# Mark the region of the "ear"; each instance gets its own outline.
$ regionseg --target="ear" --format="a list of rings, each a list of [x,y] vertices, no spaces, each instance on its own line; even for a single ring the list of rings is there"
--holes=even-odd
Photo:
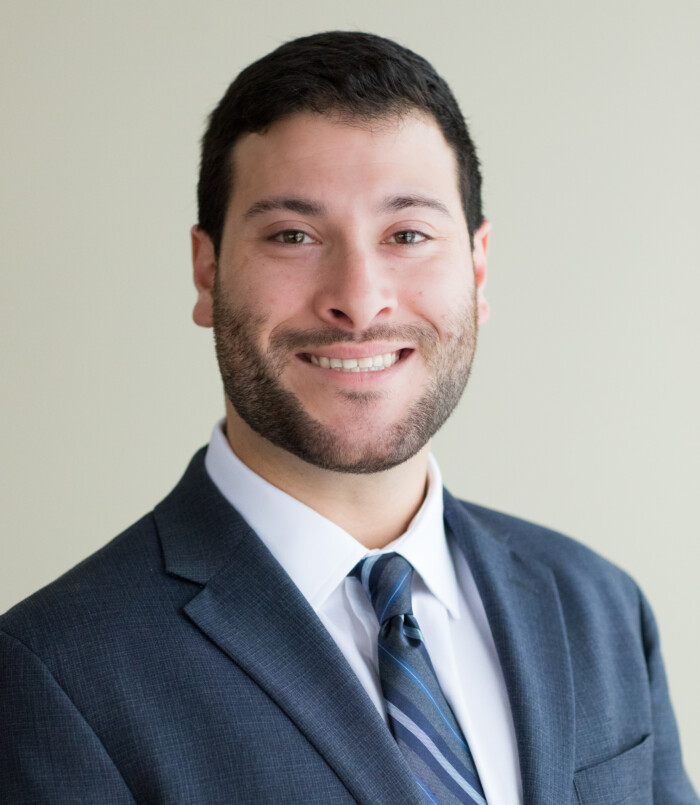
[[[200,226],[194,225],[191,230],[193,273],[193,278],[198,294],[193,313],[193,319],[196,324],[203,327],[213,327],[213,291],[216,274],[217,263],[214,247],[210,237]]]
[[[488,302],[485,297],[484,292],[487,276],[487,256],[489,241],[491,230],[491,223],[485,220],[475,232],[473,236],[473,249],[472,256],[477,294],[478,318],[479,324],[483,324],[489,319],[490,313],[490,307]]]

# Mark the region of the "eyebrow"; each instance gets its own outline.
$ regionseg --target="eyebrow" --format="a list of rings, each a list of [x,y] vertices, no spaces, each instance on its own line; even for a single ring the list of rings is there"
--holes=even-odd
[[[248,220],[264,213],[276,210],[285,210],[302,215],[319,216],[326,214],[326,207],[319,202],[297,197],[273,197],[255,202],[244,214],[244,218]],[[415,207],[432,209],[446,216],[451,217],[449,210],[443,202],[433,197],[419,194],[401,194],[388,197],[379,205],[379,212],[396,212]]]
[[[326,212],[325,208],[321,203],[301,198],[293,197],[277,197],[273,198],[265,199],[256,202],[247,210],[244,216],[245,219],[250,219],[258,215],[275,210],[285,210],[302,215],[318,216],[322,215]]]
[[[380,211],[385,212],[396,212],[413,207],[420,207],[432,209],[448,217],[452,217],[446,205],[441,201],[433,197],[417,194],[405,194],[392,196],[385,199],[380,206]]]

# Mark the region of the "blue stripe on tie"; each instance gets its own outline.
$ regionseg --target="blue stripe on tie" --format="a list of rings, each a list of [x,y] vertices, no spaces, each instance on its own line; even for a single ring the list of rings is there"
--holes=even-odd
[[[398,733],[397,737],[409,746],[426,761],[426,756],[422,749],[426,749],[430,754],[433,770],[449,787],[458,786],[461,791],[466,791],[478,805],[484,805],[481,785],[474,773],[460,762],[456,764],[443,754],[432,738],[405,714],[398,708],[390,704],[388,710]],[[449,782],[445,776],[449,775]]]
[[[423,782],[417,775],[414,775],[414,778],[418,786],[429,801],[435,805],[440,805],[439,801],[434,798],[430,791]]]
[[[397,726],[397,739],[403,742],[413,750],[430,768],[443,785],[457,795],[463,798],[465,794],[470,798],[466,801],[472,805],[487,805],[480,788],[476,788],[456,769],[442,756],[428,736],[418,728],[395,707],[390,706],[389,711]]]
[[[387,600],[381,615],[378,620],[381,625],[384,621],[385,615],[391,604],[401,591],[412,574],[412,568],[409,568],[398,581]]]
[[[419,728],[428,735],[443,756],[477,791],[482,792],[480,781],[476,772],[461,759],[437,732],[426,714],[419,710],[416,705],[392,686],[387,684],[386,689],[387,705],[391,704],[403,713]],[[470,753],[467,758],[473,762]]]
[[[384,569],[388,563],[388,554],[379,554],[374,557],[369,558],[370,568],[367,577],[368,589],[376,591],[378,587],[377,580],[381,578]]]
[[[371,600],[369,581],[369,576],[376,561],[380,559],[382,555],[378,553],[377,555],[369,557],[363,560],[362,564],[360,580],[367,593]]]
[[[379,645],[379,650],[387,654],[398,667],[416,683],[429,699],[444,723],[463,747],[468,750],[468,746],[465,740],[450,722],[450,721],[443,711],[440,704],[435,698],[430,690],[425,684],[418,674],[406,663],[389,651],[386,647]]]
[[[441,801],[444,797],[450,802],[457,802],[463,805],[485,805],[485,798],[472,788],[473,793],[463,787],[446,772],[430,754],[428,749],[406,728],[397,723],[396,741],[399,747],[407,758],[412,755],[419,758],[421,762],[433,776],[431,792]]]

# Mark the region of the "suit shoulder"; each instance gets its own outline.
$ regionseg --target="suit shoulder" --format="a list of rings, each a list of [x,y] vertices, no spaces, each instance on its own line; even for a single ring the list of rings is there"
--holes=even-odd
[[[125,612],[144,588],[148,578],[162,573],[163,562],[153,514],[149,513],[101,548],[55,580],[16,605],[0,617],[0,630],[20,640],[40,654],[43,643],[51,642],[53,635],[88,633],[98,621],[109,613]]]
[[[190,564],[195,563],[188,553],[193,523],[201,513],[217,507],[211,503],[214,488],[205,471],[203,448],[195,454],[182,478],[171,492],[151,511],[111,541],[56,580],[20,603],[0,618],[0,629],[20,641],[41,657],[59,658],[73,655],[103,652],[105,636],[115,645],[130,643],[139,635],[159,634],[166,624],[173,625],[173,616],[191,597],[196,583],[167,572],[162,540],[164,526],[172,532]],[[198,532],[216,531],[219,523],[210,519]]]
[[[475,526],[489,533],[495,538],[507,543],[510,549],[522,556],[537,560],[550,567],[557,576],[575,576],[581,580],[593,578],[599,580],[608,579],[617,585],[621,584],[637,594],[637,586],[627,573],[612,562],[579,541],[550,528],[514,516],[466,501],[452,499]]]

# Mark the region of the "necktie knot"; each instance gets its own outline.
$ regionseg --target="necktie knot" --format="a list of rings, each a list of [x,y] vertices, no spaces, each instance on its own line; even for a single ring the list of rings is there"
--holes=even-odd
[[[396,553],[387,553],[364,558],[357,564],[350,574],[360,580],[373,607],[380,625],[397,615],[412,615],[411,594],[411,582],[413,574],[413,567],[405,558]]]

